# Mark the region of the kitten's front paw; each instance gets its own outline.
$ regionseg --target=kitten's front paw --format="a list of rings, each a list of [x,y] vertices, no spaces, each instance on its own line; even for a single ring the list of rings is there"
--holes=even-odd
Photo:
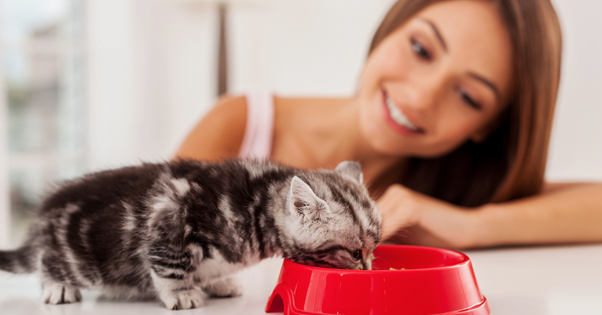
[[[48,282],[43,284],[43,298],[46,304],[54,304],[52,305],[62,304],[73,303],[81,301],[82,296],[80,292],[77,288],[70,286],[52,282]]]
[[[201,290],[195,289],[188,290],[183,290],[175,291],[161,295],[161,300],[169,310],[183,310],[196,308],[204,306],[204,294]]]
[[[206,293],[213,297],[236,297],[242,295],[242,288],[234,278],[227,278],[222,280],[212,283],[203,287]]]

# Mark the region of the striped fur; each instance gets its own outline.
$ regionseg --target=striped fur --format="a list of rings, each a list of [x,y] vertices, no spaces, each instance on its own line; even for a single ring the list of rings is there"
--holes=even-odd
[[[234,160],[218,163],[180,160],[171,162],[130,167],[90,174],[65,184],[46,199],[40,210],[29,241],[19,250],[0,253],[0,269],[16,273],[40,272],[42,279],[45,303],[55,304],[75,302],[81,299],[79,288],[100,289],[125,298],[158,298],[170,309],[188,309],[202,306],[205,294],[216,296],[240,295],[240,290],[230,275],[267,257],[282,256],[303,264],[350,269],[370,269],[372,253],[380,239],[381,221],[375,206],[362,183],[360,164],[345,161],[334,170],[299,170],[270,163]]]

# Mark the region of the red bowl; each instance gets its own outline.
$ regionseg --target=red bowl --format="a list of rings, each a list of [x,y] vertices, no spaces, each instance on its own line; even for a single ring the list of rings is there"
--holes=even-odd
[[[334,269],[307,266],[284,260],[277,284],[266,306],[266,312],[284,312],[284,315],[336,314],[357,315],[363,314],[428,315],[442,314],[451,315],[490,315],[490,310],[486,300],[479,290],[470,260],[466,255],[454,251],[436,248],[411,246],[384,245],[377,247],[374,253],[373,270],[366,271]],[[390,270],[390,268],[400,269],[404,270]]]

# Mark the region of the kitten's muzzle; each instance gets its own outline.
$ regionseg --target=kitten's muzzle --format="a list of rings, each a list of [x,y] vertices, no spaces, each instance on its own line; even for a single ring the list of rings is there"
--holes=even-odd
[[[370,256],[366,259],[362,259],[360,263],[361,267],[361,268],[357,270],[371,270],[372,268],[372,261],[374,257],[373,255],[368,255]]]
[[[347,269],[358,270],[371,270],[371,260],[369,261],[364,261],[363,259],[359,262],[355,263]]]

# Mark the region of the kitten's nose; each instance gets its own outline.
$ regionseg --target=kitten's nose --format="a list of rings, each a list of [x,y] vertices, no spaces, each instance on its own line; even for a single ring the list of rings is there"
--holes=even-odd
[[[363,259],[362,261],[362,270],[370,270],[370,268]]]
[[[372,260],[370,259],[366,261],[365,260],[364,267],[365,269],[363,270],[372,270]]]
[[[364,261],[364,264],[366,268],[365,270],[372,270],[372,262],[374,257],[375,256],[371,255]]]
[[[366,264],[366,262],[362,260],[361,261],[356,263],[353,269],[358,270],[369,270],[370,266]]]

